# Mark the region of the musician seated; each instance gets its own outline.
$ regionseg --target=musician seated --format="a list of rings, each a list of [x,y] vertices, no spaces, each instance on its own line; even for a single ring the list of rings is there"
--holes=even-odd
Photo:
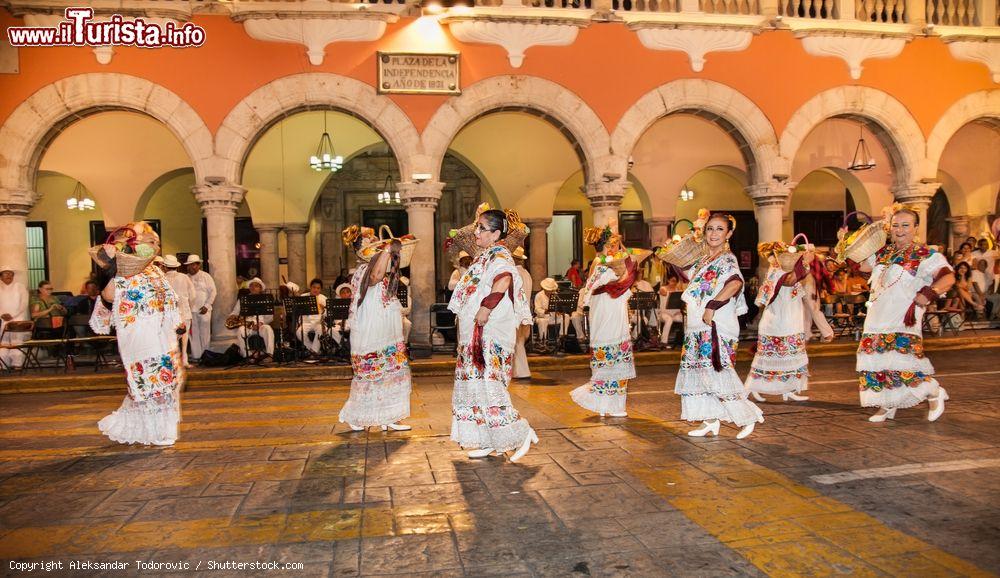
[[[558,289],[558,285],[553,278],[545,278],[540,285],[542,289],[536,295],[534,301],[535,320],[539,338],[544,341],[548,341],[549,325],[557,324],[559,336],[566,335],[569,323],[572,322],[578,339],[583,340],[583,313],[579,310],[568,316],[562,313],[548,312],[551,297]]]
[[[253,335],[258,335],[263,338],[267,355],[273,355],[275,338],[273,329],[270,325],[273,319],[273,315],[256,316],[246,317],[244,324],[238,327],[237,331],[238,335],[237,344],[243,357],[247,357],[247,339]],[[256,277],[248,281],[249,295],[260,295],[264,293],[265,286],[262,280]],[[242,317],[240,303],[238,299],[230,317]]]
[[[678,278],[670,276],[665,284],[661,285],[658,291],[658,305],[656,313],[660,326],[660,340],[662,345],[669,349],[673,347],[669,343],[669,339],[670,333],[673,323],[683,321],[683,315],[681,309],[668,309],[669,298],[671,293],[678,293],[684,291],[679,285]]]
[[[640,327],[647,326],[657,326],[657,319],[654,310],[635,311],[630,309],[629,314],[629,318],[632,329],[632,338],[635,339],[639,338],[639,334]],[[650,293],[654,292],[652,285],[647,281],[643,279],[639,279],[633,285],[631,289],[633,295],[640,293]],[[639,315],[643,315],[642,324],[639,323]]]
[[[310,282],[309,291],[302,294],[305,296],[313,296],[317,299],[318,314],[303,316],[301,329],[297,333],[303,336],[304,345],[311,351],[318,354],[321,350],[321,341],[323,326],[322,320],[326,308],[327,298],[322,292],[323,288],[322,279],[316,278]]]
[[[412,323],[409,318],[412,307],[411,308],[412,303],[408,291],[407,296],[406,303],[401,303],[403,337],[404,341],[408,343],[409,334],[412,327]],[[400,276],[399,281],[409,289],[409,279],[405,276]]]
[[[350,328],[348,320],[338,320],[329,328],[329,334],[338,345],[341,344],[344,334],[348,332]],[[348,283],[343,283],[335,288],[335,292],[338,299],[351,299],[353,295],[353,291],[352,286]]]

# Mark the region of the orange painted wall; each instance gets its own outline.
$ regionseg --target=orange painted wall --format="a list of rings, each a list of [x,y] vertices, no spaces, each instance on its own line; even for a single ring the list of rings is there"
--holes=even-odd
[[[839,85],[860,84],[886,91],[907,106],[926,136],[946,109],[962,96],[980,90],[997,88],[984,65],[954,60],[940,40],[919,38],[910,42],[896,59],[866,61],[861,81],[851,81],[846,64],[838,58],[809,56],[789,31],[769,31],[756,36],[747,51],[710,53],[703,73],[693,73],[684,53],[652,51],[643,47],[635,34],[620,24],[594,24],[580,31],[577,41],[569,47],[536,47],[529,49],[522,69],[511,68],[504,50],[495,46],[462,44],[427,19],[405,19],[391,26],[378,43],[339,43],[328,46],[324,65],[310,66],[303,46],[255,41],[225,16],[197,16],[194,21],[206,29],[207,43],[198,49],[156,49],[118,48],[110,65],[99,65],[89,48],[20,48],[20,73],[0,75],[0,121],[35,91],[61,78],[88,72],[116,72],[143,77],[180,95],[201,115],[210,130],[215,131],[230,109],[251,91],[279,77],[308,72],[332,72],[375,84],[375,50],[454,50],[462,52],[462,86],[467,86],[481,79],[506,73],[539,76],[563,85],[589,103],[611,132],[623,113],[644,94],[659,85],[678,78],[705,78],[731,86],[755,102],[767,115],[779,136],[792,113],[816,93]],[[421,131],[446,96],[392,96]],[[23,22],[0,9],[0,29]]]

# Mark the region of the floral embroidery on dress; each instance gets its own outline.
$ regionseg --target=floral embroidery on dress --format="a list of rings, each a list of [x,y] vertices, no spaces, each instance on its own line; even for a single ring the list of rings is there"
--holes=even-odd
[[[462,422],[472,422],[479,426],[485,425],[490,428],[496,428],[508,426],[517,422],[522,418],[513,406],[491,406],[484,408],[477,406],[454,408],[452,413],[455,420]]]
[[[380,350],[351,356],[352,368],[355,376],[361,379],[372,381],[380,380],[407,367],[409,362],[406,345],[403,341],[388,346]]]
[[[895,352],[906,355],[913,355],[918,359],[924,357],[924,350],[921,336],[904,333],[863,333],[859,344],[858,353],[871,355]]]
[[[593,380],[590,385],[590,390],[592,394],[609,396],[614,395],[621,395],[623,396],[627,394],[627,381],[611,380]]]
[[[681,364],[681,369],[696,369],[711,368],[712,340],[711,329],[698,332],[690,332],[685,334],[681,355],[682,359]],[[721,348],[720,355],[724,365],[728,361],[728,365],[733,366],[735,362],[738,339],[727,339],[720,335],[719,344]]]
[[[165,389],[172,389],[178,376],[177,371],[179,364],[178,350],[172,350],[171,352],[142,359],[131,363],[127,369],[131,381],[140,397],[141,401],[163,397]],[[131,387],[128,395],[135,399]]]
[[[591,353],[591,368],[595,369],[627,363],[629,364],[633,363],[633,354],[631,340],[627,340],[617,344],[612,344],[601,346],[593,346]]]
[[[704,259],[694,266],[695,273],[685,291],[700,302],[707,298],[711,298],[715,293],[716,287],[723,273],[728,270],[739,270],[732,253],[725,253],[708,264]]]
[[[773,370],[764,370],[756,368],[751,368],[751,378],[756,379],[760,379],[768,381],[781,381],[800,380],[810,375],[808,369],[805,365],[804,367],[792,370],[783,371]]]
[[[160,314],[172,309],[176,310],[179,306],[173,292],[168,290],[168,283],[163,273],[157,269],[153,271],[147,267],[146,274],[127,277],[115,277],[115,284],[118,297],[115,314],[124,327],[136,322],[138,318]]]
[[[879,250],[876,254],[876,265],[881,265],[887,268],[894,264],[898,265],[913,276],[915,276],[922,261],[936,253],[936,250],[930,248],[925,244],[910,246],[909,250],[897,251],[893,245],[887,245]]]
[[[594,269],[594,270],[588,279],[584,288],[580,293],[592,294],[594,290],[598,288],[597,283],[602,277],[606,270],[610,269],[608,265],[599,264]]]
[[[499,245],[494,245],[481,253],[469,267],[456,286],[454,299],[457,300],[459,307],[464,308],[471,296],[476,293],[483,274],[494,259],[498,258],[509,259],[505,246]]]
[[[895,389],[901,387],[915,387],[926,381],[932,379],[932,377],[922,372],[904,371],[890,371],[862,371],[859,380],[859,389],[875,392],[879,392],[885,389]]]
[[[471,346],[459,346],[455,376],[457,380],[467,381],[484,379],[490,381],[506,383],[512,374],[513,358],[513,351],[506,351],[499,343],[491,342],[484,349],[484,371],[480,371],[475,365],[472,360]]]
[[[756,355],[764,357],[787,357],[803,353],[805,348],[805,335],[801,333],[787,336],[771,336],[759,335],[757,346]]]

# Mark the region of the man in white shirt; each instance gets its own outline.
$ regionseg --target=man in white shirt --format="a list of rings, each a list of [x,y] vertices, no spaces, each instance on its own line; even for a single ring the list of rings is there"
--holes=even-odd
[[[191,357],[198,360],[211,341],[211,326],[212,308],[218,292],[213,278],[207,273],[201,270],[202,260],[197,254],[190,254],[184,263],[195,288],[195,295],[192,307],[191,348]]]
[[[330,335],[338,345],[341,344],[343,333],[349,330],[350,327],[349,320],[338,320],[333,323],[329,330]],[[335,295],[337,299],[351,299],[353,295],[353,289],[350,283],[343,283],[335,288]],[[404,324],[404,331],[406,330],[405,323]]]
[[[660,339],[661,345],[668,349],[673,349],[669,342],[669,338],[673,322],[683,322],[683,315],[680,309],[668,309],[669,296],[673,292],[679,292],[676,283],[676,278],[672,278],[668,283],[661,285],[658,291],[658,304],[656,313],[660,326]],[[673,283],[673,288],[669,285]]]
[[[991,305],[990,310],[990,319],[995,320],[1000,319],[1000,261],[994,263],[993,276],[987,276],[985,292],[985,299],[986,303]]]
[[[258,335],[263,338],[265,351],[269,356],[273,356],[275,339],[273,328],[270,326],[274,315],[246,316],[245,321],[251,322],[248,329],[246,322],[238,328],[238,337],[237,344],[243,357],[247,357],[247,342],[252,335]],[[265,286],[262,280],[256,277],[249,280],[248,287],[250,295],[260,295],[264,293]],[[241,313],[241,306],[238,299],[230,315],[239,317]]]
[[[3,334],[3,344],[16,344],[24,341],[30,336],[28,333],[6,334],[6,324],[11,321],[23,321],[28,319],[28,293],[24,285],[14,280],[15,275],[12,267],[3,265],[0,269],[0,334]],[[2,349],[0,353],[0,358],[9,367],[20,367],[23,362],[23,353],[15,349]]]
[[[192,326],[193,310],[195,303],[196,290],[193,282],[189,276],[178,271],[181,264],[174,255],[167,254],[163,259],[162,265],[166,271],[166,279],[176,294],[181,318],[186,330],[184,334],[180,336],[181,353],[184,366],[191,367],[188,357],[187,345]]]
[[[542,345],[548,344],[548,329],[550,324],[557,322],[556,314],[548,312],[550,297],[558,288],[556,281],[551,278],[545,278],[540,284],[541,289],[534,298],[533,307],[535,315],[535,321],[540,341]]]
[[[990,243],[986,238],[978,240],[977,247],[972,253],[972,264],[974,269],[978,260],[986,260],[986,267],[985,271],[990,273],[994,270],[994,265],[997,260],[998,252],[995,248],[991,250],[989,247]]]
[[[320,353],[321,349],[321,339],[323,332],[323,326],[322,321],[325,313],[327,298],[322,292],[323,288],[322,279],[316,278],[310,281],[309,292],[302,294],[314,296],[317,300],[318,314],[306,316],[302,317],[302,327],[298,333],[304,336],[304,343],[308,349],[314,353]]]
[[[518,325],[517,330],[515,350],[513,361],[513,377],[516,379],[523,379],[530,378],[530,369],[528,363],[525,347],[525,342],[530,336],[531,329],[529,325]],[[523,247],[517,247],[512,254],[517,264],[516,268],[522,280],[523,289],[526,296],[530,296],[532,288],[532,280],[530,275],[523,265],[526,259],[526,257]]]
[[[464,274],[473,261],[470,255],[464,251],[459,252],[458,264],[450,278],[448,285],[449,291],[453,291]]]

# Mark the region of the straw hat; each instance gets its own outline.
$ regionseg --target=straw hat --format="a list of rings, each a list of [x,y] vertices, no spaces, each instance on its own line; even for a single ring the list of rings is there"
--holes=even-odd
[[[289,290],[290,295],[296,295],[300,293],[300,289],[299,285],[290,281],[285,283],[285,287]]]
[[[353,289],[351,285],[348,283],[342,283],[336,287],[334,293],[337,295],[339,295],[342,289],[346,289],[352,292],[353,294]]]
[[[512,256],[516,259],[523,260],[527,258],[524,251],[523,247],[519,246],[512,252]]]
[[[169,255],[169,254],[159,260],[164,264],[164,266],[171,269],[180,267],[181,264],[174,255]],[[156,259],[153,260],[156,261]]]
[[[200,256],[196,254],[189,254],[185,261],[184,265],[188,265],[196,263],[201,263],[203,262]]]
[[[549,277],[542,280],[540,284],[541,288],[546,291],[556,291],[558,288],[558,284],[553,278]]]
[[[157,264],[161,264],[165,262],[164,258],[162,256],[158,255],[154,257],[153,262],[153,263]]]

